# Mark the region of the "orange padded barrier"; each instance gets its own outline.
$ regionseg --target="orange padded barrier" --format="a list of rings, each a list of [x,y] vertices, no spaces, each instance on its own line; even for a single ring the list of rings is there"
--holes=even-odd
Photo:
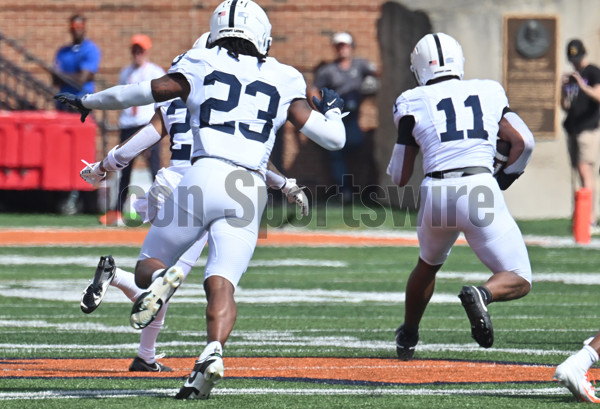
[[[84,123],[79,122],[79,114],[66,113],[55,111],[0,111],[0,190],[31,190],[35,189],[68,191],[73,190],[92,190],[91,186],[83,181],[79,176],[79,172],[83,167],[81,158],[93,163],[96,159],[96,146],[97,124],[90,118]]]

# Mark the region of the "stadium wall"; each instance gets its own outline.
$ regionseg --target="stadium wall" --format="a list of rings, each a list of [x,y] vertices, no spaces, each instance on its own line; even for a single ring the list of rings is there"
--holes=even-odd
[[[74,12],[84,13],[88,19],[88,34],[102,49],[103,57],[98,79],[99,89],[116,84],[120,69],[129,62],[129,40],[132,34],[143,32],[153,39],[152,60],[167,69],[174,56],[188,49],[198,36],[208,29],[209,15],[220,1],[169,0],[79,0],[5,0],[0,9],[0,29],[7,37],[14,38],[40,58],[51,64],[56,48],[70,41],[67,20]],[[520,0],[486,1],[460,0],[421,0],[416,7],[413,2],[398,1],[410,9],[420,9],[428,15],[434,31],[444,31],[454,36],[462,43],[467,61],[465,78],[489,78],[502,81],[503,51],[503,18],[507,15],[550,15],[558,17],[558,71],[570,70],[563,53],[569,38],[578,37],[585,41],[592,62],[600,64],[600,33],[597,20],[600,10],[600,2],[593,0],[541,0],[524,2]],[[259,2],[268,11],[273,27],[274,43],[271,52],[272,56],[299,69],[310,85],[314,67],[321,61],[330,59],[332,55],[329,39],[332,32],[343,30],[351,32],[357,41],[356,55],[381,63],[377,39],[378,21],[383,0],[333,0],[323,3],[306,0],[264,0]],[[565,138],[562,128],[558,125],[556,138],[538,141],[530,167],[523,176],[506,194],[511,211],[519,218],[567,217],[571,214],[572,173],[568,165]],[[303,137],[286,128],[282,161],[284,170],[306,184],[329,182],[325,155]],[[394,139],[390,116],[386,120],[385,112],[391,106],[387,100],[373,98],[367,101],[361,120],[364,129],[376,129],[376,142]],[[381,183],[390,183],[380,170],[386,165],[385,154],[375,157]],[[48,75],[31,65],[28,69],[49,83]],[[401,75],[410,75],[407,67],[392,67]],[[386,142],[382,149],[389,152]],[[10,53],[5,46],[0,51]],[[116,123],[116,113],[111,116]]]

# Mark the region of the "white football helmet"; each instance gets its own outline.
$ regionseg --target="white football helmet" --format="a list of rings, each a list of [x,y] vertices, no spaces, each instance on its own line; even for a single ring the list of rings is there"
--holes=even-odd
[[[259,53],[266,55],[271,44],[271,25],[265,11],[257,4],[253,1],[249,0],[226,0],[219,5],[215,10],[210,20],[210,33],[211,43],[225,37],[236,37],[245,39],[253,43],[256,47]]]
[[[411,54],[411,69],[419,85],[426,85],[429,80],[445,76],[456,76],[462,79],[464,74],[464,58],[461,46],[455,39],[445,33],[426,34],[416,45]]]
[[[206,48],[212,41],[210,38],[210,32],[205,32],[196,40],[192,48]]]

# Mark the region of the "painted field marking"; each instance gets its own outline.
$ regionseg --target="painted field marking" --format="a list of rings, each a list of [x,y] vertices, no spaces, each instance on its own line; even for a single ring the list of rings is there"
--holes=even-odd
[[[564,388],[551,387],[547,388],[527,388],[469,389],[465,388],[443,389],[426,389],[422,388],[414,389],[384,388],[316,388],[305,389],[275,388],[217,388],[212,391],[211,396],[216,397],[220,396],[263,395],[294,396],[445,396],[452,395],[503,396],[545,396],[566,395],[570,393]],[[0,392],[0,400],[17,400],[21,399],[30,400],[65,399],[88,399],[146,397],[173,397],[180,389],[141,389],[139,390],[57,390],[33,392]]]
[[[417,385],[441,383],[447,384],[460,383],[551,382],[555,367],[547,365],[435,360],[423,360],[401,361],[397,359],[365,358],[265,357],[224,357],[227,378],[265,378],[285,381],[296,380],[309,381],[313,380],[369,384],[374,385]],[[148,377],[148,373],[128,372],[131,359],[115,358],[42,359],[30,359],[13,358],[0,360],[2,367],[0,378],[30,378],[34,377],[49,378],[127,378]],[[173,372],[154,373],[152,377],[177,379],[187,376],[196,358],[188,357],[185,358],[164,358],[161,362],[172,368]],[[600,369],[593,368],[592,375],[598,377]]]

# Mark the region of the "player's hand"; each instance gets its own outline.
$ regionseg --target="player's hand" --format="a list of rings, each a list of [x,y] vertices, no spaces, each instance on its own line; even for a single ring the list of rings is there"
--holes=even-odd
[[[289,203],[296,203],[300,207],[302,216],[308,216],[309,212],[309,203],[308,198],[303,191],[304,187],[299,187],[297,184],[295,179],[286,179],[286,184],[280,189],[284,194],[288,200]]]
[[[54,99],[64,104],[69,106],[80,113],[81,115],[80,119],[82,123],[85,122],[86,116],[92,111],[84,106],[83,105],[81,99],[77,96],[73,94],[64,92],[66,93],[60,93],[55,95]]]
[[[314,96],[312,99],[313,103],[318,110],[323,114],[325,114],[329,111],[333,109],[338,109],[340,114],[344,107],[344,101],[336,92],[332,90],[324,87],[321,91],[321,100]]]
[[[94,187],[97,187],[100,182],[106,178],[106,172],[101,171],[100,166],[101,162],[96,162],[91,164],[82,159],[81,161],[86,165],[80,172],[81,178],[86,182],[90,184]]]
[[[520,173],[510,174],[505,173],[504,168],[494,175],[496,179],[501,190],[505,190],[520,177],[523,172]]]

